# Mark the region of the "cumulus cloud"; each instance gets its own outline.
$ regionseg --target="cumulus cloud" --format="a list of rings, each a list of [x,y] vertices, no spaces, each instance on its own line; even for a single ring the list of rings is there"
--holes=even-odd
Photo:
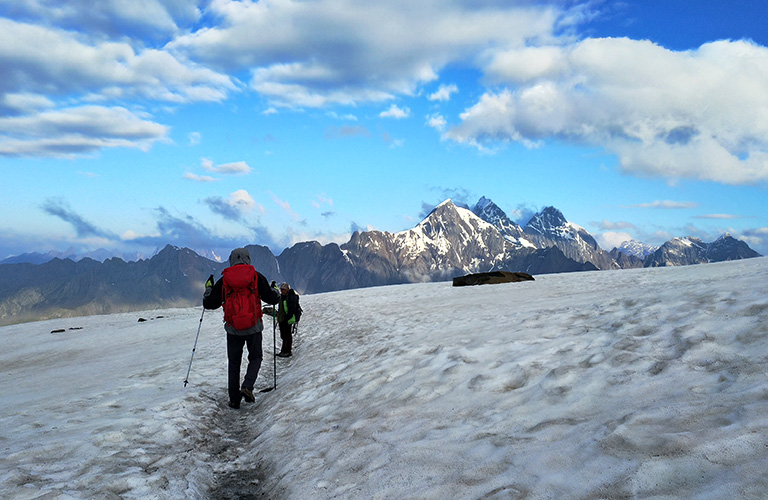
[[[401,108],[394,104],[392,104],[389,109],[380,113],[379,116],[385,118],[389,118],[402,119],[406,118],[410,116],[410,108],[406,107],[405,108]]]
[[[652,176],[672,179],[689,178],[736,184],[756,183],[768,180],[768,93],[764,92],[768,63],[768,49],[747,41],[719,41],[705,44],[695,50],[671,51],[649,41],[605,38],[584,40],[570,45],[514,48],[496,53],[485,66],[486,78],[503,89],[486,93],[461,115],[461,122],[445,133],[445,138],[483,148],[492,143],[515,141],[534,147],[544,140],[554,139],[589,145],[598,145],[617,156],[622,171],[640,176]]]
[[[165,140],[168,132],[168,127],[145,119],[141,116],[127,109],[119,107],[83,106],[72,108],[45,111],[32,115],[15,116],[0,118],[0,156],[36,156],[69,157],[79,154],[89,153],[104,148],[125,147],[146,150],[156,141]]]
[[[237,87],[230,77],[176,56],[167,51],[148,47],[143,43],[132,46],[124,32],[118,41],[111,41],[95,33],[88,34],[67,30],[56,24],[74,12],[85,11],[92,2],[68,2],[65,7],[46,1],[25,2],[14,15],[24,13],[38,24],[0,17],[0,110],[0,155],[71,157],[94,152],[104,148],[127,147],[149,148],[153,142],[167,136],[167,127],[152,122],[148,116],[121,106],[97,105],[112,101],[139,98],[175,103],[222,100]],[[142,9],[162,6],[159,2],[141,2]],[[118,5],[128,6],[127,2],[102,2],[117,9]],[[42,13],[49,6],[54,12]]]
[[[215,165],[214,162],[204,157],[201,161],[201,165],[204,170],[216,173],[228,175],[245,175],[250,173],[252,169],[246,162],[242,161]]]
[[[390,100],[393,96],[414,94],[420,84],[436,80],[438,72],[449,63],[464,60],[490,46],[524,46],[527,41],[550,39],[561,11],[550,6],[487,4],[482,10],[466,2],[415,2],[380,0],[357,2],[338,0],[266,2],[218,0],[210,4],[210,14],[221,20],[220,24],[179,37],[168,44],[168,49],[223,71],[251,70],[251,88],[265,96],[276,106],[309,107]]]
[[[427,116],[427,122],[426,122],[428,126],[442,132],[446,129],[447,123],[445,117],[439,114],[435,114]]]
[[[609,251],[614,248],[618,247],[625,242],[633,239],[629,233],[623,232],[606,231],[595,236],[600,247]]]
[[[243,221],[248,214],[254,211],[257,211],[263,214],[265,210],[262,206],[257,204],[249,193],[245,190],[240,189],[230,194],[227,198],[217,197],[208,197],[202,201],[214,212],[231,221]]]
[[[458,87],[454,84],[450,84],[448,85],[444,84],[439,87],[437,91],[429,95],[428,99],[431,101],[449,101],[452,94],[458,92]]]
[[[91,43],[84,42],[77,33],[0,18],[0,67],[4,76],[0,83],[0,94],[38,92],[63,95],[72,93],[99,94],[112,98],[143,97],[174,102],[186,102],[202,100],[222,100],[235,86],[230,77],[193,63],[179,59],[167,51],[149,48],[135,49],[128,43],[97,40]]]
[[[190,25],[200,18],[201,13],[195,2],[189,2],[174,0],[110,1],[94,2],[87,0],[69,0],[65,3],[58,0],[26,0],[14,3],[12,13],[16,16],[42,23],[55,25],[78,31],[96,33],[108,38],[122,38],[128,34],[132,36],[156,38],[167,37],[174,34],[182,27]],[[7,13],[8,9],[0,5],[0,13]]]
[[[0,96],[0,116],[23,114],[34,112],[44,109],[49,109],[54,107],[55,103],[45,95],[22,92],[20,93],[10,93]]]
[[[230,194],[228,200],[231,205],[239,207],[242,212],[249,212],[258,209],[262,214],[264,211],[263,207],[257,205],[253,198],[251,196],[246,190],[240,189]]]

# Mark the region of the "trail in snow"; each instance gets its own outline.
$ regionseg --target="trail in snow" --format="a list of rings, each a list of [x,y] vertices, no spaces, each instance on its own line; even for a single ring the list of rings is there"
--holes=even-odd
[[[220,313],[206,314],[187,388],[182,387],[200,315],[200,308],[154,311],[152,320],[138,324],[139,312],[0,327],[0,496],[4,498],[89,498],[196,499],[219,498],[477,498],[672,499],[761,499],[768,495],[768,297],[768,258],[695,266],[537,276],[534,282],[454,288],[448,282],[403,285],[302,296],[304,312],[294,358],[278,360],[278,387],[235,412],[226,406],[226,348]],[[256,387],[272,386],[272,334],[264,334],[265,359]]]

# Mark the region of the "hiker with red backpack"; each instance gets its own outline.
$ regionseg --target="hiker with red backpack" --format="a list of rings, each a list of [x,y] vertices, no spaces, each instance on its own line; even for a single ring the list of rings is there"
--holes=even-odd
[[[213,284],[213,275],[208,279],[203,299],[204,309],[217,309],[223,306],[225,327],[227,335],[228,379],[229,407],[238,409],[243,398],[249,402],[255,401],[253,389],[263,358],[262,346],[263,316],[261,305],[262,301],[273,305],[279,302],[280,294],[270,286],[266,278],[252,267],[248,249],[238,248],[232,251],[228,261],[230,265],[222,273],[222,277]],[[241,363],[244,345],[248,351],[248,362],[244,381],[240,382]]]

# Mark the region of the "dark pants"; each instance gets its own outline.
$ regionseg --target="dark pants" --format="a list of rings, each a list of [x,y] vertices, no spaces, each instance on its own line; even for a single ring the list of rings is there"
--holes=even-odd
[[[227,341],[228,369],[228,390],[230,401],[235,402],[239,402],[242,396],[240,392],[240,388],[253,389],[263,359],[262,348],[262,333],[260,332],[252,335],[244,336],[227,334]],[[240,380],[241,363],[244,345],[248,348],[248,362],[245,377],[241,385]]]
[[[281,353],[292,353],[292,331],[293,325],[291,325],[286,321],[278,323],[280,331],[280,337],[282,341],[281,349]]]

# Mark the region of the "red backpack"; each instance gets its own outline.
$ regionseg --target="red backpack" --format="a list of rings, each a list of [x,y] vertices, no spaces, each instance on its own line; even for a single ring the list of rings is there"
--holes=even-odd
[[[252,265],[239,264],[225,269],[222,273],[223,281],[223,306],[225,322],[238,330],[246,330],[254,326],[262,316],[261,302],[258,291],[258,275]]]

